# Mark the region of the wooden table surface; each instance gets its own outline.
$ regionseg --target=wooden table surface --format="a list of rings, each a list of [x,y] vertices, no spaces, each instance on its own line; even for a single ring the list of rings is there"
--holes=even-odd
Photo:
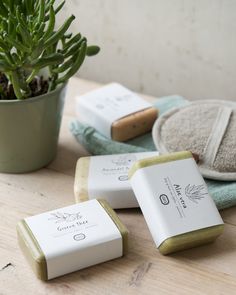
[[[118,214],[130,231],[130,243],[129,254],[125,257],[111,261],[79,271],[45,283],[37,279],[24,258],[18,246],[15,227],[17,222],[22,218],[69,205],[74,203],[73,189],[75,165],[78,158],[88,154],[75,140],[68,130],[68,125],[75,115],[74,108],[74,99],[76,94],[82,94],[100,86],[96,83],[74,78],[70,82],[66,102],[59,143],[58,155],[55,161],[45,168],[33,173],[17,175],[0,174],[0,295],[17,294],[45,294],[94,294],[98,295],[115,294],[220,294],[236,294],[236,207],[221,212],[226,225],[224,234],[214,243],[168,256],[162,256],[155,247],[144,219],[139,209],[117,210]]]

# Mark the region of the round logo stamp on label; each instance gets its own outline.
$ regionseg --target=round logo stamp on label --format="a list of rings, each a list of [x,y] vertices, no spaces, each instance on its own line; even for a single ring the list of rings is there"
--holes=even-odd
[[[85,239],[87,237],[82,233],[78,234],[77,234],[73,236],[73,239],[76,241],[80,241]]]
[[[127,181],[128,179],[128,175],[122,175],[117,178],[121,181]]]
[[[169,197],[168,199],[167,195],[163,194],[162,193],[159,197],[162,204],[164,205],[168,205],[169,203]]]

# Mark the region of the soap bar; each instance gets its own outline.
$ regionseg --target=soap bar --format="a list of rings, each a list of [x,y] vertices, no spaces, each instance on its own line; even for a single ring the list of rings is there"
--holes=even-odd
[[[149,103],[128,89],[117,83],[112,83],[103,87],[78,97],[76,101],[76,111],[79,119],[82,123],[90,125],[107,137],[117,141],[125,141],[127,140],[148,132],[152,129],[154,123],[157,117],[157,110]]]
[[[139,160],[131,168],[129,174],[130,182],[155,243],[157,247],[162,254],[167,254],[205,244],[214,241],[223,231],[224,224],[216,207],[213,200],[208,194],[207,187],[201,175],[191,152],[185,151],[155,157],[148,159]]]
[[[86,201],[90,199],[102,198],[108,201],[112,208],[116,209],[125,208],[139,207],[138,203],[128,180],[128,172],[133,163],[140,159],[141,159],[158,155],[158,152],[146,152],[142,153],[134,153],[113,155],[82,157],[77,162],[74,186],[74,190],[76,202]]]
[[[74,205],[26,218],[18,223],[17,230],[20,247],[38,278],[44,280],[48,280],[62,275],[122,256],[127,252],[128,240],[128,232],[125,226],[121,222],[116,214],[104,200],[90,200],[90,201]]]

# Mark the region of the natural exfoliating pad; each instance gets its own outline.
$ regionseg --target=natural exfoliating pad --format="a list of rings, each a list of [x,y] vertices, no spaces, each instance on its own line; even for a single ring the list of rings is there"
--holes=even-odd
[[[33,270],[38,278],[44,280],[48,280],[86,267],[120,257],[127,253],[128,243],[128,232],[125,226],[121,222],[116,214],[106,201],[102,200],[90,200],[90,201],[70,206],[27,218],[19,222],[17,226],[17,230],[19,243],[22,250]]]
[[[108,202],[113,209],[140,207],[139,206],[128,179],[128,172],[133,163],[140,159],[158,155],[158,152],[145,152],[143,153],[133,153],[113,155],[82,157],[77,162],[74,186],[74,190],[76,202],[82,202],[91,199],[102,198],[108,201]]]
[[[208,193],[206,185],[190,152],[186,151],[149,158],[137,161],[132,167],[129,174],[130,182],[155,243],[159,250],[163,254],[167,254],[205,244],[213,241],[222,233],[224,225],[219,213],[213,201]]]
[[[79,121],[94,128],[107,137],[117,141],[126,141],[130,139],[149,132],[152,128],[157,116],[157,109],[153,108],[151,104],[146,101],[128,89],[117,83],[112,83],[83,95],[78,97],[76,103],[76,109]]]
[[[174,109],[160,117],[156,122],[153,128],[153,139],[156,147],[160,153],[164,153],[185,150],[189,150],[199,155],[200,160],[198,164],[202,175],[207,178],[228,181],[232,181],[236,180],[236,103],[228,101],[206,100],[204,101],[197,101],[183,107]]]

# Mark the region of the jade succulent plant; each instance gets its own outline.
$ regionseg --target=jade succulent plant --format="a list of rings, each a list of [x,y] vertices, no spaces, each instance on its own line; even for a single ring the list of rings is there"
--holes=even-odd
[[[87,39],[79,33],[75,34],[68,33],[68,29],[75,18],[72,14],[57,30],[55,27],[57,13],[61,10],[65,3],[65,1],[58,3],[54,0],[0,0],[0,99],[25,99],[52,91],[59,85],[64,83],[79,70],[86,56],[91,56],[96,54],[100,51],[98,46],[87,46]],[[42,74],[42,72],[47,73],[45,78]]]

